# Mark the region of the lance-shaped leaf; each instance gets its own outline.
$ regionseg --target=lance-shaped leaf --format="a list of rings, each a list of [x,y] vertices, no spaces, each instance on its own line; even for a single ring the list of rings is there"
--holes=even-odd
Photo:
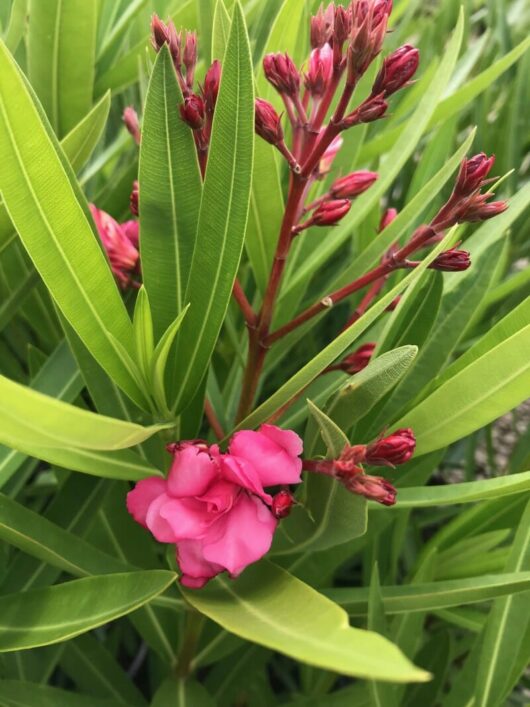
[[[42,109],[34,103],[25,81],[5,47],[0,44],[0,189],[9,215],[36,267],[59,307],[95,357],[117,383],[142,406],[146,400],[114,340],[119,341],[127,352],[134,352],[132,326],[104,255],[86,215],[86,208],[71,169],[42,114]]]
[[[236,3],[228,43],[223,63],[222,77],[215,112],[205,180],[199,218],[197,237],[185,301],[191,305],[179,335],[177,353],[178,367],[175,373],[176,409],[180,410],[190,402],[203,379],[227,309],[242,250],[249,204],[254,135],[253,116],[253,81],[249,44],[241,8]]]
[[[133,446],[147,439],[168,425],[153,425],[146,427],[133,423],[104,416],[77,407],[48,396],[0,376],[0,436],[3,443],[10,444],[9,439],[22,439],[26,436],[33,442],[44,446],[57,447],[76,447],[82,449],[105,450],[117,450]]]
[[[310,587],[274,564],[263,561],[248,568],[235,582],[218,578],[199,592],[182,590],[186,598],[193,606],[229,631],[241,637],[281,652],[297,660],[342,674],[358,677],[398,682],[427,681],[429,675],[416,667],[389,641],[375,633],[350,627],[344,611]]]
[[[29,10],[28,62],[29,77],[43,105],[56,133],[61,136],[65,134],[87,113],[91,106],[94,78],[97,13],[97,4],[80,0],[51,0],[45,3],[31,0]]]
[[[2,596],[3,615],[0,619],[0,652],[33,648],[66,640],[116,619],[137,609],[165,590],[175,579],[174,573],[162,570],[112,574],[71,581],[48,588]]]
[[[155,336],[158,339],[183,308],[183,299],[189,275],[195,242],[202,188],[196,150],[191,130],[181,119],[179,108],[183,101],[168,47],[164,46],[157,56],[149,84],[142,124],[142,135],[139,166],[140,200],[140,241],[143,279],[150,300]]]

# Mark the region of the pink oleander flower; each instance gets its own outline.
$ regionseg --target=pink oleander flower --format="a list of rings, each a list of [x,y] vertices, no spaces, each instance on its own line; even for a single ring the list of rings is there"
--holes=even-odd
[[[269,550],[279,518],[286,516],[293,502],[289,492],[281,491],[274,498],[264,490],[265,486],[300,482],[302,441],[294,432],[263,424],[259,431],[240,431],[233,436],[228,453],[222,454],[216,444],[210,447],[199,441],[182,442],[168,447],[174,458],[167,479],[152,477],[139,481],[127,497],[127,509],[136,521],[148,529],[159,542],[175,544],[177,558],[182,574],[180,582],[189,588],[200,588],[218,574],[227,571],[231,577],[236,577],[250,564],[257,561]]]
[[[320,159],[318,170],[319,176],[323,176],[329,172],[336,156],[343,144],[343,139],[340,134],[336,137],[335,137],[325,151]]]
[[[332,76],[333,70],[333,51],[329,44],[325,43],[322,47],[313,49],[310,56],[309,65],[309,69],[305,77],[305,85],[308,91],[314,96],[322,96],[326,89]]]
[[[139,265],[138,236],[138,222],[133,220],[120,224],[109,214],[99,209],[93,204],[88,204],[102,242],[109,259],[112,271],[120,285],[124,288],[134,283],[133,276],[138,271]]]

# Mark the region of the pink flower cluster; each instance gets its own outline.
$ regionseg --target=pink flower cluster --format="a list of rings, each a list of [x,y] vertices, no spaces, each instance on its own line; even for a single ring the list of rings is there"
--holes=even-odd
[[[250,564],[258,560],[269,550],[278,519],[287,515],[292,498],[284,488],[274,497],[265,491],[265,487],[300,483],[302,441],[295,432],[264,423],[258,431],[243,430],[233,435],[227,453],[222,453],[217,445],[210,446],[198,440],[177,443],[167,447],[174,458],[167,478],[152,477],[139,481],[127,497],[127,509],[135,520],[148,529],[159,542],[175,544],[177,558],[182,574],[180,582],[189,588],[200,588],[219,573],[226,571],[235,578]]]
[[[112,271],[122,288],[135,284],[134,276],[139,270],[139,234],[138,221],[130,220],[120,224],[110,215],[93,204],[88,204],[101,240],[109,259]]]

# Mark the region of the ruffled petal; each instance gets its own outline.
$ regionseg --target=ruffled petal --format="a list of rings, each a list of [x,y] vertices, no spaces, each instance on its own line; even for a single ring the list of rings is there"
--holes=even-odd
[[[160,515],[160,509],[172,499],[165,492],[154,500],[149,506],[146,517],[146,526],[157,540],[164,543],[175,543],[176,539],[172,528],[165,518]]]
[[[207,505],[203,502],[191,498],[181,499],[175,499],[167,496],[167,501],[159,505],[158,512],[161,518],[171,530],[172,538],[169,542],[177,542],[184,539],[200,539],[208,529],[211,524],[217,520],[218,515],[209,511]]]
[[[186,445],[175,452],[173,461],[168,478],[168,493],[172,496],[179,498],[199,496],[206,492],[211,483],[219,477],[219,470],[217,464],[206,451],[193,445]]]
[[[270,504],[272,500],[271,496],[264,491],[262,483],[259,476],[252,463],[245,459],[228,454],[224,454],[220,459],[222,476],[228,480],[252,492],[263,499],[266,503]]]
[[[236,433],[230,443],[230,453],[237,457],[245,459],[251,463],[258,475],[264,487],[273,485],[299,483],[301,480],[302,460],[296,455],[301,453],[302,442],[296,433],[269,425],[263,425],[259,431],[245,430]]]
[[[226,568],[232,576],[237,576],[248,565],[260,559],[270,548],[277,521],[266,507],[256,496],[241,493],[231,511],[222,517],[211,529],[211,538],[209,532],[202,541],[204,558],[207,562]],[[218,538],[212,542],[214,534]]]
[[[202,542],[198,540],[185,540],[177,543],[177,561],[181,570],[182,574],[180,581],[183,585],[192,588],[200,588],[206,584],[208,580],[212,578],[224,570],[224,568],[214,563],[209,562],[204,558]]]
[[[131,514],[135,521],[147,528],[146,519],[148,509],[152,502],[166,491],[166,480],[160,477],[150,477],[145,479],[140,480],[132,490],[127,495],[126,503],[128,512]]]

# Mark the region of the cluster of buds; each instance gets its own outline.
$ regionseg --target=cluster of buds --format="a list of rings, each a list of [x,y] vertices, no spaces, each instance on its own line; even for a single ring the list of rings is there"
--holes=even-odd
[[[194,92],[195,71],[197,62],[197,37],[195,32],[177,32],[172,21],[165,23],[155,14],[152,19],[151,25],[152,35],[152,45],[157,52],[166,44],[169,49],[183,96],[183,102],[180,106],[180,113],[181,117],[193,131],[202,171],[204,173],[214,111],[220,84],[221,72],[220,62],[215,60],[206,73],[203,84],[199,88],[199,92]]]
[[[416,442],[412,429],[397,429],[389,436],[379,438],[369,445],[356,445],[346,447],[338,458],[333,460],[304,460],[303,468],[309,471],[326,474],[340,481],[350,492],[358,494],[387,506],[393,505],[396,500],[397,491],[391,483],[383,477],[366,474],[362,465],[383,466],[394,467],[408,462],[414,454]]]

